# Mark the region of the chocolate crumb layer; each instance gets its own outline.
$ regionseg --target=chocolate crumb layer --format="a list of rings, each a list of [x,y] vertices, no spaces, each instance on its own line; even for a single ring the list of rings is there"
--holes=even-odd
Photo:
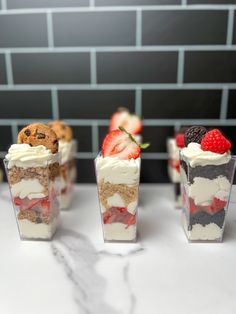
[[[132,186],[131,187],[124,184],[112,184],[108,182],[105,183],[103,179],[98,185],[100,201],[102,204],[104,208],[109,209],[110,207],[108,204],[107,199],[112,196],[116,193],[119,194],[122,199],[123,200],[126,207],[132,202],[136,201],[138,198],[138,189],[139,189],[138,185]]]
[[[32,222],[37,224],[38,223],[42,223],[49,224],[50,222],[50,215],[46,214],[42,214],[33,210],[21,210],[17,215],[17,219],[20,220],[26,219]]]
[[[195,213],[197,214],[191,215],[190,216],[189,224],[190,230],[191,230],[194,224],[199,224],[203,226],[205,226],[211,223],[215,223],[217,225],[221,228],[222,228],[224,223],[225,217],[225,210],[223,209],[221,210],[215,214],[212,215],[206,212],[202,211]]]

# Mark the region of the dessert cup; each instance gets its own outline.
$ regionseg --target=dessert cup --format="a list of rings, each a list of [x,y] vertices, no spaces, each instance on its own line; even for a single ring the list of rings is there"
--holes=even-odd
[[[175,208],[181,208],[182,206],[182,201],[180,189],[180,168],[179,153],[180,149],[177,147],[176,142],[174,138],[168,138],[167,141],[168,162],[168,173],[170,181],[172,182],[174,186],[175,204]]]
[[[235,156],[230,156],[221,164],[199,165],[191,166],[190,162],[183,156],[182,152],[180,152],[181,174],[181,189],[183,201],[183,225],[187,238],[191,242],[221,242],[223,238],[223,234],[225,225],[225,218],[227,210],[235,168]]]
[[[23,240],[50,240],[53,236],[58,225],[60,209],[60,199],[61,183],[59,167],[60,158],[60,154],[56,153],[51,160],[44,163],[32,164],[25,162],[18,164],[5,159],[4,162],[9,185],[14,210],[20,237]]]
[[[70,207],[72,201],[73,193],[73,187],[76,181],[77,174],[77,170],[75,158],[76,153],[77,149],[77,142],[76,140],[72,140],[72,141],[68,143],[64,143],[63,148],[61,151],[62,155],[62,163],[60,167],[61,179],[61,204],[60,202],[61,209],[66,209]],[[60,142],[59,146],[59,148],[61,144]],[[65,157],[63,160],[63,156]]]
[[[122,160],[116,157],[115,158],[107,157],[102,157],[100,153],[95,160],[95,164],[98,192],[104,241],[107,242],[135,242],[137,235],[137,213],[139,189],[140,166],[141,162],[140,158],[128,160]]]

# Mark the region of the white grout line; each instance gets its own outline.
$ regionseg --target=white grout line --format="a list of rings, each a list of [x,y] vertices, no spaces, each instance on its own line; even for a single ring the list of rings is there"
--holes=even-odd
[[[179,49],[178,57],[178,61],[177,76],[177,83],[179,84],[183,84],[184,80],[184,60],[185,54],[183,49]]]
[[[181,127],[181,123],[180,125],[179,121],[176,121],[174,125],[174,129],[175,133],[179,132],[179,131]]]
[[[135,112],[140,118],[142,115],[142,90],[138,85],[135,91]]]
[[[51,90],[56,87],[59,90],[136,90],[137,86],[144,90],[162,90],[175,89],[173,90],[180,89],[187,90],[192,89],[197,90],[201,89],[206,90],[210,89],[215,90],[222,89],[226,87],[230,89],[236,89],[236,83],[186,83],[179,85],[175,83],[157,83],[135,84],[100,84],[96,85],[86,84],[22,84],[12,85],[14,84],[6,85],[0,85],[0,91],[12,91],[10,90],[19,91],[26,91]]]
[[[13,79],[12,61],[11,57],[11,54],[8,50],[5,54],[5,58],[6,70],[7,79],[7,83],[10,85],[14,84]]]
[[[53,29],[52,12],[48,10],[47,13],[47,29],[48,39],[48,43],[49,49],[53,47],[54,45],[54,40]]]
[[[233,40],[234,24],[234,9],[231,8],[228,12],[228,19],[227,32],[227,36],[226,43],[227,45],[231,45],[233,44]]]
[[[227,10],[231,8],[236,10],[236,5],[229,4],[221,5],[215,5],[217,4],[210,5],[206,5],[191,5],[186,6],[180,5],[153,5],[121,6],[101,6],[89,7],[91,6],[83,7],[67,7],[43,8],[31,8],[17,9],[1,10],[0,15],[13,14],[30,14],[45,13],[49,11],[56,12],[89,12],[93,11],[97,12],[128,11],[134,11],[138,10],[149,11],[157,11],[180,10],[219,10]]]
[[[94,8],[95,6],[95,0],[89,0],[89,6],[90,8]]]
[[[97,84],[97,69],[96,56],[96,52],[93,48],[90,53],[90,74],[91,84]]]
[[[181,0],[181,3],[182,7],[188,6],[187,5],[187,0]]]
[[[224,87],[226,88],[223,88],[222,93],[221,104],[220,119],[227,119],[228,104],[228,100],[229,92],[228,88]]]
[[[166,153],[160,153],[162,152],[154,153],[150,153],[142,152],[141,156],[143,160],[144,159],[151,159],[164,160],[168,159],[168,154]]]
[[[92,159],[96,158],[97,154],[98,153],[88,152],[80,152],[82,153],[77,153],[76,156],[76,158],[81,159]]]
[[[3,10],[7,10],[7,0],[1,0],[1,9]]]
[[[92,124],[92,151],[97,154],[99,150],[99,138],[98,125],[96,121],[95,120]]]
[[[176,121],[176,119],[144,119],[143,122],[144,126],[175,126],[177,122],[181,125],[191,125],[195,124],[200,125],[211,125],[232,126],[236,126],[236,119],[184,119],[180,119]],[[109,126],[109,119],[99,119],[101,120],[93,119],[64,119],[66,123],[67,123],[73,126],[92,126],[95,122],[99,126]],[[45,120],[39,119],[0,119],[0,126],[11,126],[13,122],[19,125],[23,125],[32,123],[37,122],[41,122],[46,123],[50,121],[49,119],[43,119]]]
[[[51,91],[51,95],[52,109],[52,114],[53,120],[58,120],[59,118],[59,110],[58,97],[58,93],[57,88],[53,88]]]
[[[137,47],[141,47],[142,45],[142,12],[141,10],[137,10],[136,13],[136,45]]]
[[[16,122],[16,121],[13,120],[11,124],[11,128],[12,136],[13,143],[17,143],[18,130],[18,126]]]
[[[163,45],[159,46],[151,45],[153,46],[146,45],[144,46],[106,46],[84,47],[43,47],[9,48],[0,48],[0,53],[4,53],[7,51],[13,53],[70,53],[89,52],[93,51],[100,52],[145,52],[173,51],[177,52],[183,49],[186,51],[236,51],[236,45]],[[53,34],[49,35],[49,40],[53,45]],[[50,24],[50,20],[48,23]],[[51,32],[53,33],[53,29]]]

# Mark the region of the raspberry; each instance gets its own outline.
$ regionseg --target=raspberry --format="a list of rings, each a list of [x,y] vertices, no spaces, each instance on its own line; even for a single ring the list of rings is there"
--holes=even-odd
[[[183,148],[185,147],[184,140],[184,134],[178,133],[180,134],[176,134],[175,138],[176,142],[176,144],[179,148]]]
[[[193,126],[189,128],[185,131],[184,138],[185,146],[192,142],[198,143],[200,144],[203,137],[206,133],[207,132],[205,127],[199,126]]]
[[[229,151],[231,147],[231,143],[226,139],[218,129],[214,129],[210,131],[206,133],[206,134],[203,138],[201,144],[201,149],[205,151],[210,151],[216,153],[223,154]]]

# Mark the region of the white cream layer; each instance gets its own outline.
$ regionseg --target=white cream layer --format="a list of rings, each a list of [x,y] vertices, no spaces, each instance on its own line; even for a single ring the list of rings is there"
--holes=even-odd
[[[178,148],[176,144],[176,140],[173,138],[169,138],[167,141],[167,146],[168,158],[174,160],[179,160],[179,154],[180,148]]]
[[[140,168],[141,161],[140,158],[127,160],[122,160],[117,157],[104,157],[100,156],[96,158],[96,163],[97,181],[99,182],[104,179],[104,182],[108,182],[114,184],[118,184],[137,185],[139,184]]]
[[[196,205],[207,206],[211,204],[214,197],[227,202],[229,197],[231,186],[231,185],[227,178],[222,176],[220,176],[215,179],[211,180],[206,178],[200,177],[195,177],[194,179],[194,183],[190,185],[185,185],[185,187],[187,191],[189,197],[193,198],[194,201]]]
[[[9,169],[15,166],[18,167],[24,168],[35,167],[45,167],[49,164],[53,162],[55,155],[51,153],[51,151],[45,147],[46,146],[41,145],[34,147],[29,146],[31,145],[25,144],[14,144],[9,148],[8,153],[5,158],[8,160],[8,167]]]
[[[221,240],[223,232],[223,228],[222,230],[218,225],[214,223],[210,223],[209,225],[203,226],[199,224],[197,224],[193,225],[192,230],[190,231],[187,230],[185,226],[185,231],[187,236],[190,241],[208,241]]]
[[[169,177],[172,183],[179,183],[180,181],[180,173],[175,169],[177,168],[171,167],[169,164],[168,167],[168,171]]]
[[[204,151],[201,149],[201,145],[197,143],[189,143],[188,146],[182,149],[181,153],[185,161],[189,162],[189,163],[191,167],[201,166],[212,165],[219,165],[224,164],[229,162],[231,158],[230,152],[224,153],[225,154],[220,154],[209,151]]]
[[[58,224],[58,218],[55,218],[52,222],[51,224],[47,224],[41,223],[37,224],[30,221],[26,219],[21,220],[17,220],[20,234],[23,239],[51,239],[55,232]]]
[[[108,202],[109,207],[126,207],[124,202],[120,195],[118,193],[114,193],[112,196],[107,199],[107,204]],[[129,203],[127,207],[127,211],[130,213],[134,215],[136,211],[137,207],[137,201],[135,201],[130,203]]]
[[[104,239],[104,240],[111,241],[131,241],[136,239],[136,226],[134,225],[132,225],[127,228],[128,227],[124,224],[120,223],[113,223],[111,224],[107,224],[103,225]]]
[[[28,180],[22,179],[21,181],[11,186],[11,192],[13,197],[18,197],[22,199],[28,197],[26,198],[32,199],[43,198],[47,195],[44,194],[44,188],[37,179],[32,179]]]
[[[72,151],[73,147],[73,143],[72,141],[68,142],[65,142],[59,141],[59,151],[61,154],[61,164],[65,164],[67,162],[72,159],[72,155],[73,153]]]

